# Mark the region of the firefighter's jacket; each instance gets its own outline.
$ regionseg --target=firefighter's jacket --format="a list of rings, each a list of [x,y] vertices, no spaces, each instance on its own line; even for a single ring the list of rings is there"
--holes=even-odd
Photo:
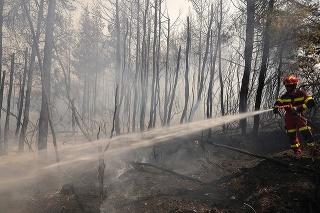
[[[299,89],[295,89],[293,92],[289,93],[287,92],[283,94],[280,98],[278,98],[275,104],[275,106],[280,106],[292,104],[292,107],[297,107],[297,111],[298,113],[302,113],[304,110],[315,106],[315,104],[314,100],[311,95],[310,95],[306,92]],[[290,113],[290,109],[285,107],[286,113]]]
[[[297,149],[300,145],[299,140],[296,133],[298,131],[302,134],[305,139],[307,146],[312,147],[315,145],[315,140],[312,135],[311,128],[308,124],[306,119],[301,117],[304,117],[303,110],[307,109],[315,106],[315,102],[311,95],[299,89],[295,89],[292,93],[287,92],[284,94],[276,101],[275,106],[282,106],[291,104],[293,107],[297,107],[296,113],[291,112],[290,108],[285,108],[286,112],[284,117],[286,133],[288,134],[292,149]]]

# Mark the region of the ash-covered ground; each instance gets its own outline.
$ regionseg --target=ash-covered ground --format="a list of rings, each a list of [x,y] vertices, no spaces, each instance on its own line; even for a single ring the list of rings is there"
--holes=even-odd
[[[271,131],[260,135],[255,141],[235,134],[231,136],[216,133],[210,138],[205,137],[205,133],[197,135],[175,138],[165,142],[117,153],[107,151],[104,157],[104,161],[106,165],[104,176],[104,188],[106,197],[100,205],[98,173],[98,155],[93,154],[99,149],[95,143],[78,146],[74,144],[60,144],[61,159],[69,163],[45,166],[35,170],[34,162],[29,153],[29,161],[12,154],[8,156],[1,157],[0,206],[0,213],[81,212],[93,212],[117,213],[166,212],[236,212],[279,212],[284,213],[319,212],[318,175],[313,171],[318,171],[319,163],[317,159],[313,160],[306,153],[301,159],[295,159],[288,149],[287,139],[283,131]],[[221,144],[263,156],[272,157],[282,163],[245,154],[232,150],[212,145],[211,143]],[[16,156],[14,161],[12,156]]]

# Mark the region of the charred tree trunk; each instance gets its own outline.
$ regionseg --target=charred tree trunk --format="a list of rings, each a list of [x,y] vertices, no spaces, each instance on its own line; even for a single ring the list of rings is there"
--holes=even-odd
[[[3,46],[3,41],[2,43],[3,35],[3,14],[4,0],[0,0],[0,82],[1,82],[2,64],[2,58],[3,52],[2,54]],[[2,142],[1,137],[1,123],[0,126],[0,155],[2,154],[3,150]],[[0,108],[2,108],[3,95],[3,91],[0,97],[0,101],[1,103]],[[1,120],[1,109],[0,111],[0,122]],[[1,85],[0,85],[1,87],[3,86]]]
[[[9,126],[10,112],[11,103],[11,99],[13,86],[13,82],[14,66],[15,60],[15,56],[14,52],[11,56],[11,62],[10,75],[10,79],[8,95],[7,100],[6,118],[4,132],[4,151],[7,152],[8,148],[8,144]]]
[[[18,136],[20,129],[21,124],[22,112],[24,104],[24,100],[25,86],[26,78],[28,70],[27,64],[28,58],[28,50],[26,47],[25,54],[24,53],[25,57],[24,71],[23,76],[22,83],[20,91],[19,112],[18,110],[17,124],[16,127],[15,136]]]
[[[46,19],[46,27],[45,38],[44,53],[42,75],[42,96],[41,109],[39,121],[39,127],[38,150],[42,150],[47,149],[48,124],[49,118],[49,108],[48,104],[50,99],[50,74],[52,59],[52,49],[54,24],[56,1],[54,0],[49,1],[47,18]]]
[[[204,73],[208,56],[210,44],[211,30],[212,25],[213,21],[213,15],[214,17],[213,10],[213,5],[211,5],[211,11],[210,20],[207,32],[206,44],[206,48],[204,58],[202,64],[200,78],[199,83],[199,87],[197,93],[197,100],[195,105],[193,108],[189,118],[189,121],[192,121],[195,114],[195,113],[199,107],[202,95],[202,93],[204,86]]]
[[[44,0],[41,0],[39,6],[39,10],[37,20],[37,30],[35,33],[34,29],[27,6],[25,2],[25,0],[22,1],[22,2],[24,9],[26,13],[30,28],[32,32],[33,37],[33,41],[30,66],[28,72],[28,79],[27,83],[26,96],[24,112],[24,117],[21,129],[19,141],[19,146],[18,151],[23,153],[24,149],[24,143],[26,136],[27,127],[29,122],[29,116],[30,102],[32,85],[33,75],[33,71],[35,64],[35,58],[38,51],[38,44],[39,40],[40,32],[41,21],[43,16],[43,12]]]
[[[154,129],[156,123],[157,115],[157,109],[156,111],[158,104],[162,103],[160,101],[160,64],[160,60],[161,38],[161,22],[162,24],[161,15],[162,14],[161,7],[161,0],[159,2],[158,17],[159,15],[158,22],[158,40],[157,49],[156,68],[156,76],[155,95],[155,99],[154,112],[153,117],[154,117],[152,125]],[[160,107],[159,108],[160,110]]]
[[[189,56],[191,44],[190,28],[190,24],[189,17],[187,17],[187,36],[186,53],[186,62],[185,79],[185,100],[184,107],[180,121],[180,123],[183,123],[185,121],[183,120],[188,121],[184,118],[188,117],[186,115],[188,107],[189,95]]]
[[[217,26],[218,30],[218,35],[215,47],[213,56],[211,56],[210,65],[211,63],[210,72],[210,77],[208,90],[207,101],[207,118],[212,118],[213,98],[212,100],[213,93],[212,95],[214,77],[215,67],[217,56],[221,41],[221,37],[222,15],[222,11],[220,11],[220,21]],[[219,53],[219,57],[221,57],[220,52],[221,54],[221,50]],[[220,82],[221,87],[224,85],[221,85],[221,79]],[[209,137],[211,133],[209,130]],[[219,76],[221,76],[220,73],[219,71]],[[220,6],[221,7],[222,9],[222,6]],[[221,1],[220,4],[221,5]],[[219,68],[220,70],[220,67]]]
[[[255,105],[255,110],[260,110],[262,94],[263,89],[265,81],[265,79],[267,68],[267,62],[269,54],[270,44],[270,36],[271,16],[274,6],[274,0],[269,0],[268,14],[264,36],[264,40],[263,51],[262,60],[259,77],[259,81]],[[255,115],[254,118],[253,132],[253,136],[255,139],[258,135],[259,125],[259,115]]]
[[[169,45],[170,39],[170,19],[168,19],[168,23],[167,42],[166,61],[165,75],[164,90],[164,104],[163,108],[164,110],[163,115],[163,119],[162,124],[163,126],[167,124],[168,105],[169,100],[168,93],[168,77],[169,65],[169,61],[170,43]]]
[[[0,0],[0,82],[1,80],[2,67],[2,63],[3,47],[3,40],[2,42],[3,38],[3,14],[4,0]],[[1,99],[4,97],[0,97]]]
[[[221,56],[221,37],[222,19],[222,0],[220,0],[220,21],[218,25],[218,40],[220,41],[216,43],[218,44],[217,46],[219,50],[219,72],[220,90],[220,99],[221,115],[223,116],[225,115],[224,98],[224,85],[222,73]],[[226,125],[222,125],[224,133],[226,130]]]
[[[210,47],[211,51],[210,52],[210,73],[208,89],[207,95],[206,110],[206,115],[208,119],[212,118],[213,100],[213,94],[214,80],[215,66],[215,62],[217,54],[217,51],[214,51],[213,48],[213,36],[211,36]],[[211,128],[209,128],[209,133],[208,135],[210,138],[211,134]],[[217,45],[214,47],[216,47],[215,50],[217,50]]]
[[[146,8],[144,13],[143,26],[143,39],[142,44],[141,63],[142,65],[141,70],[140,81],[141,79],[140,85],[141,83],[141,99],[140,118],[140,131],[143,131],[145,128],[145,117],[146,109],[147,89],[147,80],[148,76],[147,75],[147,71],[146,71],[148,66],[147,59],[148,54],[147,35],[147,16],[149,8],[149,4],[150,2],[151,1],[147,0],[146,4]]]
[[[136,119],[138,100],[138,83],[140,64],[140,59],[139,55],[140,49],[140,0],[137,0],[137,7],[138,5],[137,14],[137,32],[136,51],[135,69],[134,88],[134,94],[132,118],[132,132],[135,132],[136,124]]]
[[[119,85],[120,85],[121,71],[121,46],[120,41],[121,37],[120,32],[120,20],[119,16],[120,16],[119,8],[119,4],[118,0],[116,0],[116,38],[116,71],[115,69],[116,75],[116,84]],[[120,109],[118,109],[116,113],[115,120],[115,131],[118,136],[120,133]],[[118,97],[117,97],[118,99],[120,98]],[[118,101],[117,101],[118,103],[120,102]]]
[[[180,45],[179,49],[177,61],[177,65],[175,79],[173,87],[173,92],[172,90],[171,98],[168,111],[167,125],[170,125],[171,116],[173,104],[174,101],[176,88],[178,80],[180,65],[181,51],[181,47]]]
[[[152,47],[153,55],[153,62],[152,60],[153,65],[152,70],[153,70],[152,74],[151,91],[150,110],[149,119],[149,123],[148,127],[149,129],[154,127],[153,125],[155,117],[155,113],[156,97],[156,75],[157,69],[156,71],[157,51],[157,45],[156,47],[157,41],[157,35],[158,13],[157,14],[158,6],[158,0],[155,0],[155,7],[154,22],[153,41],[153,49]]]
[[[276,78],[276,89],[274,97],[274,99],[277,99],[279,97],[280,91],[280,87],[282,82],[281,79],[281,73],[283,72],[281,72],[283,64],[283,55],[285,46],[285,42],[282,46],[281,44],[279,55],[279,64],[277,69]]]
[[[253,48],[254,34],[254,27],[255,5],[255,0],[247,0],[247,18],[246,33],[245,50],[244,54],[245,60],[245,64],[240,93],[239,108],[239,112],[242,113],[247,112],[247,105],[248,97],[249,83],[251,68],[251,64]],[[246,119],[242,119],[241,121],[240,119],[240,127],[243,135],[246,134],[247,126],[247,121]]]
[[[3,96],[4,90],[5,77],[6,73],[4,70],[3,72],[1,84],[0,91],[0,97],[4,97]],[[3,143],[2,140],[1,121],[0,124],[0,155],[3,154],[3,150],[4,151],[2,143]],[[3,99],[4,98],[1,98],[0,101],[0,105],[1,109],[2,109]],[[1,119],[2,110],[0,110],[0,121]]]

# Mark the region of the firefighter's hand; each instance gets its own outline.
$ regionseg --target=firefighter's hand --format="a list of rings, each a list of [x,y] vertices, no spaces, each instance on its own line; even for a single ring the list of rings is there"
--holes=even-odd
[[[296,114],[297,112],[297,107],[292,107],[291,109],[290,107],[290,111],[292,114]]]
[[[279,106],[274,106],[273,108],[273,112],[274,114],[278,114],[279,112]]]

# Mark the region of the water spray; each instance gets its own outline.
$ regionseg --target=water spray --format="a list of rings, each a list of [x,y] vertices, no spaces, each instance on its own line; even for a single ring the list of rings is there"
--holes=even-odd
[[[57,165],[64,167],[66,172],[69,168],[81,170],[82,165],[90,161],[97,162],[99,157],[97,146],[100,144],[106,145],[110,143],[110,146],[107,151],[106,158],[120,157],[124,152],[128,152],[138,148],[148,147],[160,143],[167,141],[174,138],[183,137],[196,133],[200,131],[218,126],[267,112],[272,111],[272,109],[268,109],[266,110],[262,110],[214,118],[186,123],[167,127],[156,128],[141,132],[122,135],[109,139],[101,139],[93,142],[82,144],[71,145],[60,150],[61,162],[48,165],[40,168],[36,166],[36,159],[33,154],[27,153],[19,155],[2,157],[0,164],[0,190],[12,188],[12,183],[16,187],[30,181],[35,183],[38,176],[39,177],[44,176],[53,171],[54,171]],[[53,161],[56,157],[52,157]]]
[[[118,136],[111,139],[111,144],[109,152],[117,152],[123,149],[128,149],[138,147],[144,147],[157,144],[166,141],[170,139],[184,136],[193,134],[203,130],[229,123],[246,118],[271,111],[273,109],[263,110],[257,111],[224,116],[218,118],[214,118],[186,123],[174,126],[157,128],[142,132]],[[125,142],[125,147],[118,147]]]

